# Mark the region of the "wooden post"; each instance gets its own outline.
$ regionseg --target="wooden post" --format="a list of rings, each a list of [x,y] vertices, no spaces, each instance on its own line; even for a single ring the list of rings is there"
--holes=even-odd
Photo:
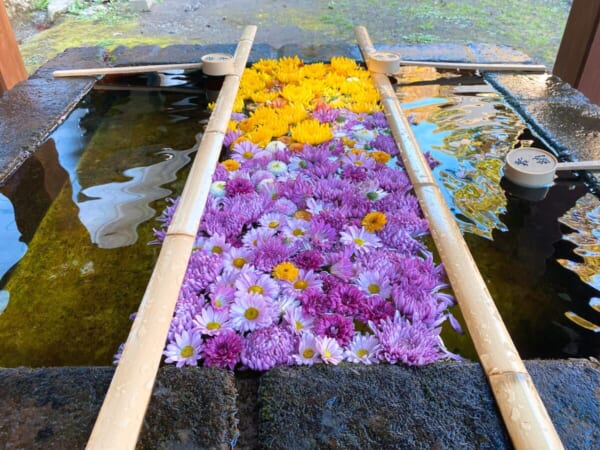
[[[553,73],[586,95],[593,103],[600,104],[600,0],[574,0],[570,12],[554,66]]]
[[[8,16],[3,0],[0,0],[0,94],[11,88],[20,81],[27,79],[27,74]]]

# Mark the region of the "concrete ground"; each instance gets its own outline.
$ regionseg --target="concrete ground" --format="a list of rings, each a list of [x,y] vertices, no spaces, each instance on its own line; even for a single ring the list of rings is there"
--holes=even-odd
[[[112,49],[119,45],[130,47],[136,45],[211,44],[236,42],[243,27],[250,24],[258,25],[256,43],[266,43],[276,48],[291,44],[310,46],[354,42],[353,25],[365,25],[370,32],[373,42],[390,45],[399,44],[443,43],[467,44],[472,42],[507,45],[522,51],[548,67],[552,67],[570,8],[570,0],[446,0],[399,1],[395,0],[284,0],[154,0],[149,11],[140,11],[135,5],[149,0],[115,0],[108,2],[93,0],[60,0],[72,3],[65,14],[37,10],[30,14],[13,14],[12,21],[29,73],[66,48],[99,45]],[[3,0],[8,4],[20,0]]]

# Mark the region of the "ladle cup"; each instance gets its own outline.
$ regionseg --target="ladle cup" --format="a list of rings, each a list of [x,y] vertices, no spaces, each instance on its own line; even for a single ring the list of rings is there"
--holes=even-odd
[[[511,150],[507,155],[504,169],[504,176],[513,183],[520,186],[530,188],[542,188],[552,186],[555,176],[555,172],[561,170],[600,170],[600,160],[559,163],[555,156],[544,150],[532,147],[522,147]]]

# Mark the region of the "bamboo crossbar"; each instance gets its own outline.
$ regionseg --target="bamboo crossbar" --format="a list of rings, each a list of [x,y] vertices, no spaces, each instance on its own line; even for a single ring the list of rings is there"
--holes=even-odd
[[[516,449],[563,449],[562,443],[502,320],[492,298],[453,216],[419,146],[407,120],[403,113],[394,89],[386,75],[370,72],[379,93],[394,137],[399,147],[403,162],[412,182],[421,207],[429,223],[432,236],[439,253],[475,347],[511,439]],[[366,29],[359,25],[354,31],[367,65],[371,53],[375,51]]]
[[[214,170],[220,155],[228,121],[230,117],[242,74],[248,59],[256,32],[257,26],[247,26],[243,32],[234,56],[234,72],[227,75],[201,142],[171,224],[168,229],[156,264],[111,383],[88,442],[87,449],[135,449],[156,376],[176,302],[208,196]]]
[[[429,61],[424,61],[406,60],[400,59],[400,66],[415,66],[432,67],[440,69],[461,70],[474,70],[483,71],[506,72],[523,72],[546,73],[547,69],[544,65],[532,64],[504,63],[475,63],[453,62]]]
[[[148,65],[114,67],[91,68],[87,69],[71,69],[57,70],[52,73],[55,78],[64,77],[97,76],[102,75],[114,75],[135,74],[151,72],[158,72],[170,70],[200,69],[202,67],[202,63],[182,63],[180,64],[170,64]]]

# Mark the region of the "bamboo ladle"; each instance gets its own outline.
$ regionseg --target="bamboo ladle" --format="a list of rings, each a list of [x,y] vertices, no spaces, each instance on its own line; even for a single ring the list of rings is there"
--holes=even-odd
[[[556,171],[575,170],[600,170],[600,160],[593,160],[577,162],[558,162],[555,156],[544,150],[533,147],[522,147],[511,150],[507,155],[504,168],[504,175],[508,180],[517,185],[528,188],[545,188],[551,186],[554,180]]]

